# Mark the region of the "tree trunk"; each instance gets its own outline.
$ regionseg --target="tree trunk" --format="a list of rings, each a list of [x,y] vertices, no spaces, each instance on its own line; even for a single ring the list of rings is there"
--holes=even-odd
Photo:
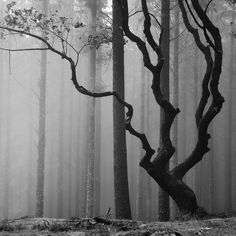
[[[38,151],[37,181],[36,198],[36,216],[38,217],[42,217],[44,213],[44,184],[45,154],[45,150],[46,138],[45,134],[46,104],[46,82],[47,52],[45,51],[41,51],[41,68],[39,86],[40,91],[39,100],[39,130]],[[48,1],[43,1],[42,4],[43,13],[47,15],[48,3]],[[43,37],[46,37],[45,32],[43,32]],[[43,42],[42,47],[44,47],[44,43]]]
[[[136,208],[136,216],[137,220],[145,220],[145,205],[144,203],[146,190],[145,187],[145,174],[143,169],[141,168],[138,169],[137,187],[137,191]],[[145,68],[142,66],[141,67],[141,76],[140,87],[141,91],[140,96],[141,96],[140,107],[140,132],[144,133],[145,127],[145,80],[147,79],[145,75]],[[140,160],[143,156],[144,152],[141,145],[140,146]],[[141,61],[141,66],[142,64],[142,62]]]
[[[113,133],[114,143],[114,179],[115,201],[115,206],[116,218],[122,218],[131,219],[131,212],[129,194],[128,178],[127,169],[127,154],[126,145],[125,122],[125,113],[124,108],[114,97],[113,102],[113,127],[114,135]],[[113,0],[113,90],[119,94],[122,99],[124,99],[124,40],[123,41],[122,22],[120,8],[117,0]]]
[[[65,114],[64,103],[65,93],[64,89],[65,85],[64,80],[64,61],[62,61],[61,64],[60,92],[59,107],[60,105],[59,112],[59,119],[58,123],[59,127],[58,136],[58,145],[59,149],[58,154],[57,173],[57,216],[58,218],[62,218],[63,214],[63,191],[64,171],[64,118]]]
[[[3,217],[7,219],[9,218],[9,207],[10,187],[10,170],[11,156],[10,141],[11,143],[10,137],[11,139],[11,113],[10,115],[11,107],[11,90],[10,92],[11,84],[11,77],[10,79],[11,72],[9,67],[9,73],[7,78],[6,87],[6,97],[7,95],[6,105],[4,110],[6,111],[6,126],[5,130],[6,134],[5,141],[6,139],[6,148],[4,162],[4,179],[3,186],[4,184],[3,190],[4,188],[3,203]]]
[[[151,222],[152,220],[152,185],[151,178],[148,174],[147,176],[146,183],[146,220],[147,222]],[[145,103],[146,109],[145,117],[146,123],[146,132],[147,136],[149,136],[151,128],[150,125],[150,81],[150,75],[149,71],[146,71],[146,75],[147,83],[145,92],[146,94],[146,105]]]
[[[174,29],[174,33],[173,54],[173,94],[172,98],[173,104],[176,107],[180,106],[179,105],[179,94],[178,96],[179,90],[179,40],[179,8],[178,3],[179,2],[175,1],[174,20],[175,27]],[[177,149],[172,158],[172,160],[171,164],[172,168],[178,164],[178,119],[177,117],[173,123],[172,135],[172,139],[173,145],[177,147]],[[171,210],[170,215],[171,213],[171,219],[175,219],[178,215],[178,209],[174,201],[171,198]]]
[[[30,79],[28,91],[28,98],[26,99],[30,99],[29,102],[29,135],[28,140],[29,138],[28,149],[28,159],[27,163],[28,167],[27,174],[27,198],[26,202],[27,200],[28,215],[33,215],[32,202],[33,195],[32,193],[33,187],[33,183],[32,179],[33,177],[32,173],[33,163],[32,156],[33,158],[33,150],[32,152],[33,144],[33,104],[32,100],[33,98],[32,94],[33,84],[32,79],[33,81],[33,74],[32,65],[30,68]],[[29,64],[33,57],[31,53],[30,55],[29,60]]]
[[[94,178],[95,156],[95,98],[90,98],[89,103],[89,127],[88,134],[89,138],[88,143],[88,156],[87,179],[87,189],[86,210],[86,217],[92,217],[94,213]],[[95,89],[96,73],[96,49],[95,45],[91,45],[90,47],[89,64],[89,79],[90,89],[93,90]],[[89,4],[90,15],[91,13],[90,30],[92,35],[95,35],[96,31],[96,25],[97,5],[97,1],[92,0],[94,1],[90,6]]]
[[[94,202],[95,210],[94,208],[95,215],[100,215],[100,189],[101,173],[100,169],[101,155],[100,156],[101,150],[101,99],[97,99],[96,101],[95,108],[95,115],[96,119],[95,124],[95,153],[96,157],[95,162],[95,195]],[[97,64],[96,83],[96,90],[101,90],[102,82],[102,50],[101,47],[98,51],[97,58]]]
[[[235,37],[233,33],[234,31],[235,25],[234,20],[235,22],[235,11],[232,15],[231,35],[230,40],[230,48],[229,69],[229,80],[228,99],[228,103],[227,107],[228,113],[227,128],[226,130],[227,132],[225,140],[225,189],[227,200],[226,199],[227,207],[226,205],[227,211],[233,210],[232,209],[232,160],[233,156],[232,149],[232,115],[232,102],[233,96],[232,98],[233,79],[235,78],[234,69],[234,48],[235,42],[234,44]],[[234,11],[235,7],[234,5]]]
[[[161,24],[164,30],[163,36],[164,40],[161,46],[162,52],[165,59],[165,62],[161,72],[161,82],[160,86],[164,97],[168,100],[169,100],[169,58],[170,52],[169,54],[170,40],[170,1],[168,0],[162,0],[161,3]],[[160,221],[168,221],[170,216],[169,207],[169,196],[167,192],[166,192],[161,188],[159,188],[158,195],[158,215]],[[162,127],[163,126],[163,122],[165,122],[165,113],[161,107],[160,118],[160,127]],[[162,138],[160,138],[160,142],[159,146],[164,146]],[[166,163],[165,169],[168,171],[169,169],[169,163]]]
[[[143,40],[132,32],[129,27],[129,9],[127,0],[121,0],[119,1],[122,12],[122,17],[123,29],[127,37],[132,41],[136,43],[143,56],[144,65],[151,71],[153,76],[152,89],[156,102],[161,108],[163,113],[160,131],[160,147],[158,148],[156,156],[152,159],[155,152],[150,145],[145,134],[140,133],[133,128],[130,121],[132,118],[132,110],[129,106],[125,106],[130,109],[127,116],[126,130],[139,139],[142,143],[145,154],[140,163],[140,164],[159,185],[165,191],[171,196],[178,206],[182,214],[196,214],[197,208],[197,201],[194,193],[191,188],[186,185],[182,180],[186,173],[198,163],[209,150],[208,145],[208,141],[210,137],[208,133],[208,128],[211,122],[221,110],[224,100],[218,89],[222,66],[222,43],[219,29],[215,27],[201,7],[198,0],[191,0],[192,6],[197,16],[203,22],[203,28],[199,28],[211,35],[208,37],[204,34],[205,38],[211,46],[206,45],[200,40],[200,36],[198,32],[191,24],[188,17],[189,15],[187,11],[189,9],[182,0],[178,0],[186,28],[193,35],[195,42],[205,57],[207,67],[202,84],[202,96],[196,114],[196,121],[198,129],[198,139],[195,148],[188,158],[178,165],[170,172],[167,170],[166,166],[171,158],[175,151],[170,138],[170,130],[174,120],[180,109],[174,107],[163,94],[167,94],[164,87],[160,85],[161,72],[164,64],[169,58],[163,55],[162,49],[164,43],[169,42],[168,37],[163,37],[163,33],[167,32],[166,28],[162,24],[159,42],[155,41],[151,31],[151,19],[147,5],[147,1],[142,0],[142,10],[145,18],[144,23],[144,33],[149,44],[157,57],[157,64],[152,63],[146,44]],[[162,219],[169,218],[166,210],[161,212]],[[206,107],[210,94],[212,97],[209,106]],[[214,48],[214,59],[212,56],[210,47]],[[168,4],[165,0],[163,4]],[[158,205],[162,206],[162,202]],[[165,201],[166,205],[169,201]]]

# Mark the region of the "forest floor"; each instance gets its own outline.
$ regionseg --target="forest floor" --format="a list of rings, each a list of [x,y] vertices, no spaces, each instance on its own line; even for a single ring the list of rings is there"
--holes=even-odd
[[[35,218],[25,217],[17,219],[7,220],[2,220],[0,223],[0,236],[12,236],[16,235],[23,236],[52,236],[56,235],[61,236],[92,236],[99,235],[106,236],[110,235],[119,236],[152,236],[163,235],[167,236],[202,235],[236,235],[236,217],[234,216],[228,217],[227,215],[223,217],[211,218],[203,220],[174,221],[166,222],[161,222],[143,223],[139,221],[125,220],[108,220],[98,217],[86,219],[79,218],[63,219],[39,218]]]

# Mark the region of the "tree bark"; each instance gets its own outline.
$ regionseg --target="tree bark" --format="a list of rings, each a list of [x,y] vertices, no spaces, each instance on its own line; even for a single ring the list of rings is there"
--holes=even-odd
[[[179,52],[179,24],[179,8],[178,3],[179,2],[175,1],[174,18],[174,32],[173,53],[173,94],[172,99],[174,107],[178,107],[179,103]],[[173,145],[177,147],[177,149],[172,158],[171,167],[172,168],[178,164],[178,119],[177,117],[173,123],[172,139]],[[174,201],[171,198],[171,212],[170,210],[171,219],[175,219],[178,215],[178,209]]]
[[[126,135],[125,132],[125,118],[124,107],[115,98],[113,101],[113,127],[114,135],[113,133],[114,143],[114,180],[115,202],[115,206],[116,218],[122,218],[131,219],[131,213],[128,182],[127,165]],[[124,99],[124,44],[122,27],[121,14],[118,2],[115,0],[113,0],[113,90],[119,94],[122,99]]]
[[[161,24],[164,30],[163,36],[164,40],[161,45],[161,48],[165,62],[161,71],[160,83],[160,87],[164,97],[168,100],[169,100],[169,61],[170,52],[169,54],[170,42],[170,1],[168,0],[162,0],[161,3]],[[163,191],[163,189],[159,187],[158,196],[158,219],[161,221],[168,221],[170,216],[169,207],[169,196],[167,192]],[[162,107],[161,109],[160,116],[160,127],[163,127],[163,123],[165,122],[165,112]],[[163,138],[162,140],[162,136],[160,133],[160,141],[159,145],[160,147],[164,145]],[[166,163],[166,164],[165,168],[167,172],[169,169],[169,163]],[[161,129],[160,132],[164,132]]]
[[[159,185],[165,191],[174,199],[182,214],[196,214],[197,208],[197,201],[194,192],[182,180],[185,174],[203,158],[204,154],[209,151],[208,142],[210,136],[207,131],[209,125],[214,118],[221,110],[224,100],[218,89],[218,85],[221,73],[222,63],[222,46],[221,39],[218,28],[214,26],[202,8],[197,0],[191,0],[192,6],[204,27],[199,26],[203,32],[207,42],[214,51],[214,60],[213,60],[209,46],[205,46],[200,39],[197,29],[193,28],[190,22],[186,11],[190,6],[186,8],[182,0],[178,0],[179,5],[181,10],[185,25],[190,33],[194,36],[195,43],[205,56],[207,67],[202,86],[203,90],[202,95],[196,114],[196,121],[198,128],[198,138],[197,143],[191,155],[184,161],[176,166],[171,172],[167,171],[166,166],[175,151],[170,138],[170,128],[180,109],[174,107],[163,94],[163,88],[160,87],[160,76],[164,63],[166,59],[163,55],[162,48],[163,38],[163,26],[161,26],[161,31],[159,45],[154,39],[151,30],[151,18],[148,10],[146,1],[142,0],[142,10],[145,18],[144,23],[144,33],[148,43],[157,56],[157,65],[153,64],[149,55],[146,44],[143,40],[132,32],[129,27],[129,9],[127,0],[121,0],[119,1],[122,12],[122,17],[123,29],[127,37],[132,41],[136,43],[143,56],[144,65],[152,72],[153,77],[152,88],[155,99],[157,103],[164,112],[163,121],[160,132],[161,144],[154,159],[150,160],[155,152],[151,147],[145,135],[135,131],[129,121],[126,125],[126,130],[141,140],[145,154],[140,163],[140,164]],[[205,113],[204,112],[210,94],[212,97],[212,101]],[[209,84],[210,92],[208,88]]]
[[[46,105],[46,84],[47,52],[45,51],[41,51],[41,69],[40,73],[39,90],[39,130],[38,151],[37,181],[36,198],[36,216],[38,217],[42,217],[44,213],[44,180],[45,158],[45,153],[46,137],[45,133]],[[42,4],[43,13],[47,16],[48,5],[48,1],[43,1]],[[42,32],[43,36],[41,37],[45,38],[46,37],[45,32]],[[44,47],[44,44],[42,44],[42,47]]]
[[[86,210],[86,217],[92,217],[94,213],[94,179],[95,157],[95,98],[90,98],[89,103],[89,128],[88,133],[89,137],[88,144],[88,156],[87,179],[87,189]],[[96,49],[95,45],[91,45],[90,47],[89,58],[89,82],[91,90],[95,90],[96,72]],[[93,1],[93,3],[89,3],[88,7],[89,7],[91,17],[90,24],[90,30],[92,35],[95,35],[96,31],[96,26],[97,4],[97,0]]]
[[[65,114],[64,101],[65,94],[64,87],[65,86],[64,79],[64,63],[62,60],[61,64],[60,93],[59,105],[60,103],[59,112],[59,118],[58,125],[59,123],[58,139],[58,143],[59,151],[58,149],[57,178],[57,217],[62,219],[63,215],[63,191],[64,171],[64,132],[64,118]]]
[[[235,22],[235,10],[232,15],[231,33],[230,38],[230,48],[229,69],[229,79],[228,100],[227,111],[228,109],[227,129],[225,130],[228,130],[227,135],[225,139],[225,160],[225,174],[226,172],[225,187],[226,187],[225,191],[227,194],[227,199],[226,201],[227,205],[227,209],[228,211],[232,210],[232,160],[233,156],[232,149],[232,123],[233,125],[232,118],[232,101],[233,97],[232,96],[233,80],[235,75],[234,74],[234,55],[235,55],[234,51],[235,51],[234,47],[235,43],[234,44],[235,37],[233,33],[234,33]],[[236,8],[234,5],[234,11]]]

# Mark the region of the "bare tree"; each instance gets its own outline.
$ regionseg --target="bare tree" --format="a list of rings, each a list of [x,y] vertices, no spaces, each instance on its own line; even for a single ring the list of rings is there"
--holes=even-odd
[[[163,40],[162,26],[159,42],[155,41],[150,29],[151,25],[151,17],[148,11],[146,0],[142,0],[142,10],[145,18],[144,23],[144,33],[148,43],[156,54],[158,59],[156,64],[153,64],[150,59],[146,44],[140,37],[131,32],[129,25],[129,13],[128,2],[125,0],[121,0],[120,3],[122,10],[123,24],[123,28],[126,35],[130,40],[136,43],[143,56],[144,65],[149,69],[153,76],[152,89],[157,103],[162,109],[164,113],[164,120],[161,129],[160,138],[162,141],[155,157],[151,162],[151,159],[155,152],[150,146],[145,135],[136,132],[130,127],[130,123],[127,124],[127,130],[140,139],[146,152],[140,164],[147,172],[159,185],[163,189],[174,199],[182,213],[186,213],[195,214],[197,210],[197,201],[193,190],[184,183],[182,179],[189,170],[198,163],[209,150],[208,143],[210,136],[207,131],[209,125],[214,118],[220,111],[224,100],[218,89],[218,84],[221,72],[222,62],[222,46],[221,39],[218,28],[214,26],[208,17],[205,10],[200,6],[199,1],[191,0],[192,6],[186,1],[179,0],[179,5],[181,10],[185,25],[188,30],[193,36],[198,47],[204,55],[206,60],[207,68],[202,85],[202,96],[196,112],[196,120],[198,135],[198,139],[193,151],[187,159],[175,167],[172,171],[167,171],[165,167],[175,151],[170,138],[170,128],[176,116],[179,112],[179,109],[174,107],[163,94],[160,85],[160,75],[165,61],[161,47]],[[189,11],[199,29],[203,31],[203,34],[208,45],[204,45],[203,41],[201,40],[197,29],[192,26],[188,17],[187,11]],[[211,95],[212,101],[207,111],[206,106]],[[214,50],[214,59],[213,57],[210,48]],[[207,86],[210,85],[210,92]]]
[[[44,180],[45,158],[45,148],[46,138],[45,131],[46,109],[46,74],[47,52],[45,51],[41,51],[41,68],[40,72],[39,91],[39,129],[38,134],[39,132],[38,151],[38,160],[37,179],[36,200],[36,214],[39,218],[43,216],[44,208]],[[42,6],[43,12],[46,16],[47,15],[48,5],[48,1],[47,0],[43,1],[42,2]],[[46,32],[42,30],[42,37],[45,38],[46,36]],[[44,46],[43,44],[42,47]]]
[[[80,84],[77,79],[76,68],[80,51],[78,51],[60,35],[62,50],[54,47],[49,41],[29,30],[11,27],[13,22],[9,20],[7,25],[0,25],[0,29],[13,33],[18,33],[32,37],[39,40],[44,43],[45,49],[27,49],[30,50],[49,50],[66,60],[70,65],[72,75],[71,79],[77,91],[85,95],[93,97],[100,97],[113,96],[127,109],[126,116],[126,130],[139,139],[143,145],[144,155],[140,162],[140,166],[145,169],[150,176],[159,184],[161,188],[169,194],[175,201],[179,208],[181,213],[195,214],[198,207],[196,197],[192,189],[185,184],[182,179],[191,168],[201,161],[205,153],[209,152],[208,142],[210,138],[208,131],[209,124],[220,111],[224,100],[218,89],[218,85],[221,73],[223,55],[221,38],[218,27],[215,27],[207,15],[207,9],[203,9],[197,0],[191,0],[191,7],[188,1],[178,0],[186,28],[193,36],[198,47],[205,57],[206,63],[206,70],[202,84],[202,95],[196,113],[196,121],[198,136],[196,144],[191,154],[181,163],[168,172],[165,167],[171,158],[175,151],[170,138],[170,132],[171,126],[176,116],[179,112],[179,109],[174,107],[163,95],[160,86],[160,76],[165,60],[162,53],[161,46],[163,42],[163,37],[162,26],[159,40],[155,41],[151,31],[151,17],[148,9],[146,0],[141,1],[143,16],[144,14],[144,33],[147,41],[146,43],[139,37],[130,31],[129,24],[129,9],[127,0],[119,0],[122,14],[122,23],[125,34],[130,40],[136,43],[143,56],[144,64],[151,73],[153,78],[151,87],[157,104],[161,107],[164,113],[164,118],[160,132],[161,144],[157,151],[156,156],[151,160],[156,151],[150,145],[145,134],[141,133],[134,129],[131,122],[133,115],[133,107],[122,99],[122,98],[116,91],[110,91],[98,93],[90,91]],[[147,42],[158,57],[155,65],[151,60],[147,48]],[[67,47],[70,47],[76,55],[75,60],[67,52]],[[189,16],[193,18],[197,28],[190,23]],[[204,40],[201,40],[198,29],[202,31]],[[6,49],[4,50],[13,51],[17,51],[17,49]],[[159,26],[160,24],[157,19],[152,15]],[[10,19],[14,12],[11,12]]]

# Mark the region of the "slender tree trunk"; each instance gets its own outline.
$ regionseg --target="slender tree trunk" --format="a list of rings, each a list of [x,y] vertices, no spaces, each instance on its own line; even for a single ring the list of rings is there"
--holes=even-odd
[[[179,8],[178,3],[179,2],[175,1],[174,17],[175,21],[174,22],[175,26],[174,31],[173,60],[173,94],[172,98],[174,107],[178,107],[179,105],[179,94],[178,96],[179,90],[178,91],[179,85],[179,36]],[[172,168],[178,165],[178,118],[177,116],[175,120],[173,123],[172,134],[172,138],[173,146],[177,147],[176,151],[173,156],[172,159],[172,163],[171,161]],[[175,202],[171,198],[171,219],[177,218],[178,214],[178,208]]]
[[[88,153],[87,186],[87,190],[86,211],[86,217],[92,217],[94,213],[94,178],[95,156],[95,98],[90,98],[89,103],[89,128],[88,133],[89,137],[88,144]],[[90,56],[89,65],[89,73],[90,89],[93,90],[95,89],[96,73],[96,48],[94,45],[90,46],[90,53],[89,58]],[[94,3],[91,3],[91,7],[89,7],[91,16],[90,28],[92,36],[93,35],[95,35],[96,31],[96,25],[97,5],[97,1],[95,0]]]
[[[214,142],[213,138],[211,138],[210,143],[210,147],[211,151],[209,154],[209,187],[208,185],[209,191],[209,202],[208,200],[209,205],[210,213],[213,213],[214,211],[215,205],[214,201],[215,203],[215,159],[214,146]],[[214,137],[214,123],[212,123],[210,127],[210,133],[211,137]]]
[[[82,196],[81,192],[83,179],[81,173],[82,172],[80,169],[81,163],[82,161],[79,154],[80,154],[80,141],[79,143],[80,138],[79,133],[80,135],[80,125],[79,125],[81,121],[81,114],[78,114],[76,121],[77,119],[77,121],[74,128],[75,128],[76,132],[76,138],[77,142],[75,152],[75,184],[76,182],[75,191],[75,216],[79,217],[80,215],[80,202],[82,198]],[[77,107],[81,108],[81,100],[79,96],[79,101],[76,103],[78,104]]]
[[[145,181],[144,171],[140,166],[138,170],[137,186],[137,190],[136,209],[136,216],[137,220],[144,220],[145,218],[145,207],[144,202],[146,190],[145,192],[145,185],[144,181]],[[140,114],[140,132],[143,133],[144,133],[145,126],[144,128],[145,123],[145,80],[147,79],[145,76],[145,69],[142,65],[141,68],[141,76],[140,87],[141,91]],[[144,152],[141,145],[140,146],[140,161],[144,154]],[[141,60],[141,66],[143,62]]]
[[[73,202],[73,196],[72,198],[73,190],[73,185],[72,187],[73,182],[72,182],[74,170],[73,169],[73,140],[73,128],[74,130],[73,123],[73,116],[74,118],[73,111],[73,90],[72,86],[70,86],[69,101],[69,117],[70,117],[69,121],[69,125],[68,130],[69,130],[68,139],[69,139],[68,144],[68,216],[71,217],[73,209],[72,210]]]
[[[225,190],[227,198],[226,203],[227,203],[226,207],[228,211],[232,210],[232,159],[233,155],[232,150],[232,98],[233,99],[232,95],[233,81],[235,77],[234,72],[234,50],[235,42],[234,44],[235,36],[233,35],[235,24],[234,25],[235,17],[235,11],[232,15],[232,23],[231,27],[232,27],[231,31],[230,46],[229,70],[229,79],[228,100],[228,106],[227,104],[228,112],[228,118],[227,123],[228,129],[225,140],[225,178]]]
[[[166,40],[163,40],[162,47],[162,52],[165,59],[165,62],[163,68],[161,72],[161,90],[165,98],[169,100],[169,58],[170,36],[170,1],[168,0],[162,0],[161,3],[161,24],[164,29],[163,38]],[[168,221],[170,216],[169,207],[169,196],[167,192],[166,192],[161,188],[159,188],[158,195],[158,210],[159,220],[162,221]],[[163,109],[161,107],[160,120],[160,127],[162,127],[164,122],[165,116]],[[164,140],[160,139],[160,147],[164,145],[162,141]],[[165,167],[167,171],[169,168],[169,164],[168,163]]]
[[[94,202],[95,210],[94,208],[95,215],[99,215],[100,213],[100,185],[101,175],[100,166],[101,154],[100,156],[101,148],[101,99],[97,99],[96,101],[95,110],[95,115],[96,119],[95,124],[95,152],[96,156],[95,163],[95,195]],[[102,84],[102,52],[101,47],[98,51],[97,60],[97,65],[96,84],[96,90],[100,91]]]
[[[41,68],[39,86],[40,91],[39,100],[39,131],[38,152],[37,182],[36,199],[36,216],[38,217],[42,217],[44,213],[44,185],[45,153],[46,138],[45,134],[46,104],[46,82],[47,52],[45,51],[41,51]],[[48,1],[47,0],[42,2],[43,13],[47,15],[48,4]],[[43,37],[46,37],[45,33],[43,31]],[[44,47],[44,44],[41,46]]]
[[[61,62],[61,67],[60,96],[59,102],[60,106],[59,111],[59,121],[58,144],[59,150],[58,154],[57,181],[57,216],[58,218],[62,218],[63,214],[63,191],[64,171],[64,115],[65,117],[64,100],[65,94],[64,87],[65,83],[64,82],[64,61]]]
[[[116,218],[122,218],[131,219],[131,212],[129,194],[128,178],[127,167],[127,152],[126,145],[125,122],[125,114],[124,107],[115,99],[113,99],[113,123],[114,152],[114,176],[115,204]],[[122,21],[120,8],[117,0],[113,0],[113,90],[119,94],[122,99],[124,99],[124,49],[123,40]]]
[[[145,91],[146,97],[146,101],[145,105],[146,109],[145,115],[146,125],[145,123],[147,137],[149,137],[151,128],[150,125],[150,86],[151,88],[150,81],[150,75],[149,71],[146,71],[146,75],[147,83]],[[152,185],[151,178],[148,174],[147,176],[146,181],[146,220],[147,222],[151,222],[152,220],[152,196],[153,194],[152,189]]]
[[[10,92],[11,84],[11,80],[10,76],[11,72],[9,67],[9,73],[7,78],[6,87],[6,95],[7,97],[5,110],[6,112],[6,138],[5,136],[6,144],[6,148],[4,162],[4,182],[3,208],[3,217],[7,219],[8,217],[9,219],[9,207],[10,187],[10,173],[11,153],[10,145],[11,131],[11,121],[10,117],[11,105],[11,90]]]
[[[30,67],[30,78],[28,95],[29,103],[29,134],[28,153],[28,158],[27,165],[28,163],[27,180],[27,202],[28,214],[29,216],[33,215],[32,202],[33,193],[32,195],[33,186],[33,183],[32,178],[33,178],[32,174],[33,160],[33,154],[32,150],[33,144],[33,104],[32,100],[33,98],[32,94],[33,84],[32,82],[33,78],[33,74],[32,67]],[[30,54],[30,61],[32,58],[32,54]]]

